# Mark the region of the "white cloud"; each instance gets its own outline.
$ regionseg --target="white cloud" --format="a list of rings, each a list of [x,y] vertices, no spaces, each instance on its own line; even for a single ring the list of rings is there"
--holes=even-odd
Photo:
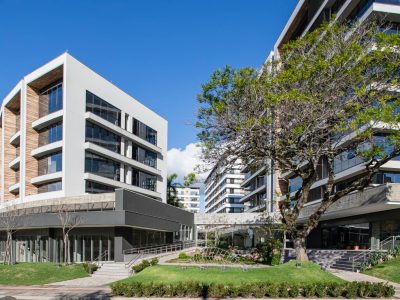
[[[173,148],[169,150],[167,156],[168,174],[176,173],[178,176],[178,181],[183,181],[183,177],[189,173],[194,172],[197,174],[196,170],[197,166],[203,164],[201,158],[200,159],[201,154],[201,150],[197,143],[192,143],[187,145],[184,149],[178,148]],[[205,179],[206,174],[198,174],[198,179]]]

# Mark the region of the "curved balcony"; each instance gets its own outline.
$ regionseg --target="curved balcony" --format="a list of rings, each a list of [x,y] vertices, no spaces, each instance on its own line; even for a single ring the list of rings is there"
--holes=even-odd
[[[59,122],[63,117],[63,110],[59,110],[55,112],[47,115],[38,119],[32,123],[32,128],[36,130],[40,130],[52,124]]]
[[[10,138],[9,143],[13,145],[13,146],[17,146],[21,143],[20,142],[21,131],[19,130]]]
[[[56,152],[62,149],[63,141],[59,141],[39,147],[31,151],[31,155],[36,158],[38,158],[46,155],[52,153]]]
[[[11,193],[15,194],[19,193],[20,187],[20,183],[16,183],[12,185],[11,185],[8,190]]]
[[[15,170],[19,169],[20,163],[20,157],[18,156],[9,163],[9,167],[14,170]]]
[[[39,185],[48,183],[60,180],[62,177],[62,172],[55,172],[53,173],[47,174],[38,176],[31,179],[31,183],[34,185]]]

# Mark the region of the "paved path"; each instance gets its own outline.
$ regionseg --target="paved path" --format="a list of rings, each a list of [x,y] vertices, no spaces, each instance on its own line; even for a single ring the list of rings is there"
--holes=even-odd
[[[90,287],[80,288],[76,287],[54,286],[45,285],[41,286],[6,286],[0,285],[0,300],[4,299],[8,300],[15,299],[38,300],[63,299],[67,300],[68,299],[83,299],[87,300],[96,299],[102,300],[105,299],[111,299],[111,289],[108,287],[96,287],[88,288]]]
[[[400,284],[392,282],[382,279],[368,275],[361,273],[332,269],[327,270],[334,275],[344,280],[352,282],[353,281],[361,281],[376,282],[380,282],[387,283],[390,285],[394,286],[396,293],[394,297],[394,299],[400,299]]]

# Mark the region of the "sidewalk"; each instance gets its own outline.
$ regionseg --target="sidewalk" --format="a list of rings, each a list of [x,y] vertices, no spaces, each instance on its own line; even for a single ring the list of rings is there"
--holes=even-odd
[[[14,286],[8,286],[0,285],[0,300],[3,296],[6,299],[23,299],[30,300],[36,299],[40,300],[55,299],[97,299],[101,300],[106,299],[111,299],[111,289],[108,287],[100,287],[94,288],[86,287],[84,288],[60,286]]]
[[[394,299],[400,299],[400,284],[392,282],[365,274],[347,271],[341,270],[332,269],[328,269],[329,272],[338,277],[344,280],[352,282],[353,281],[363,281],[374,282],[378,283],[379,282],[386,283],[393,286],[395,288],[396,292]]]

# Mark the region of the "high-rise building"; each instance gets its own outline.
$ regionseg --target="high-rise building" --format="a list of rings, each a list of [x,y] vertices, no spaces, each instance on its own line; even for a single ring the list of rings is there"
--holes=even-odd
[[[177,192],[177,196],[183,206],[183,209],[193,213],[199,213],[200,207],[200,186],[195,184],[193,184],[189,186],[179,186],[176,188]]]
[[[20,230],[15,235],[17,251],[19,261],[33,260],[33,252],[56,262],[63,255],[60,224],[57,218],[57,210],[66,210],[80,215],[81,224],[70,234],[75,260],[80,261],[95,257],[104,250],[108,250],[109,259],[121,260],[124,248],[160,244],[188,238],[193,222],[193,216],[181,210],[169,207],[166,203],[166,187],[167,121],[71,56],[65,53],[24,77],[2,101],[0,117],[0,169],[1,173],[0,212],[10,211],[28,215],[19,226],[32,229]],[[0,230],[0,245],[4,244],[4,236]]]
[[[390,236],[400,234],[400,196],[400,158],[395,158],[383,166],[375,177],[372,186],[364,191],[350,194],[341,199],[329,208],[323,216],[319,225],[311,234],[308,241],[308,248],[347,248],[357,244],[360,248],[373,248],[378,246],[380,241]],[[384,20],[384,29],[389,33],[399,33],[400,25],[400,0],[336,0],[332,1],[314,0],[300,0],[294,10],[267,59],[272,60],[279,56],[280,49],[286,42],[300,37],[318,27],[321,23],[330,21],[334,18],[341,23],[352,24],[356,22],[363,22],[372,18]],[[351,152],[346,152],[335,159],[336,189],[343,188],[365,169],[364,164],[364,159]],[[265,191],[267,200],[269,191],[264,189],[263,166],[259,169],[246,175],[247,179],[243,182],[242,187],[250,187],[251,192],[241,199],[243,203],[248,203],[249,211],[256,210],[268,201],[262,201]],[[322,163],[319,170],[319,180],[312,186],[311,195],[311,201],[305,205],[300,215],[300,222],[304,221],[316,208],[321,200],[327,175],[326,168]],[[273,172],[271,184],[273,192],[286,189],[290,192],[294,192],[300,188],[302,180],[289,173],[280,175],[281,181],[277,181],[277,174]],[[385,139],[385,133],[377,128],[376,133],[376,139]],[[244,172],[250,171],[244,167]],[[267,68],[262,72],[269,72]]]
[[[244,193],[241,186],[244,176],[240,171],[243,166],[239,163],[235,163],[235,166],[225,167],[219,167],[216,165],[211,171],[205,181],[205,213],[239,213],[244,211],[244,205],[240,201]]]

